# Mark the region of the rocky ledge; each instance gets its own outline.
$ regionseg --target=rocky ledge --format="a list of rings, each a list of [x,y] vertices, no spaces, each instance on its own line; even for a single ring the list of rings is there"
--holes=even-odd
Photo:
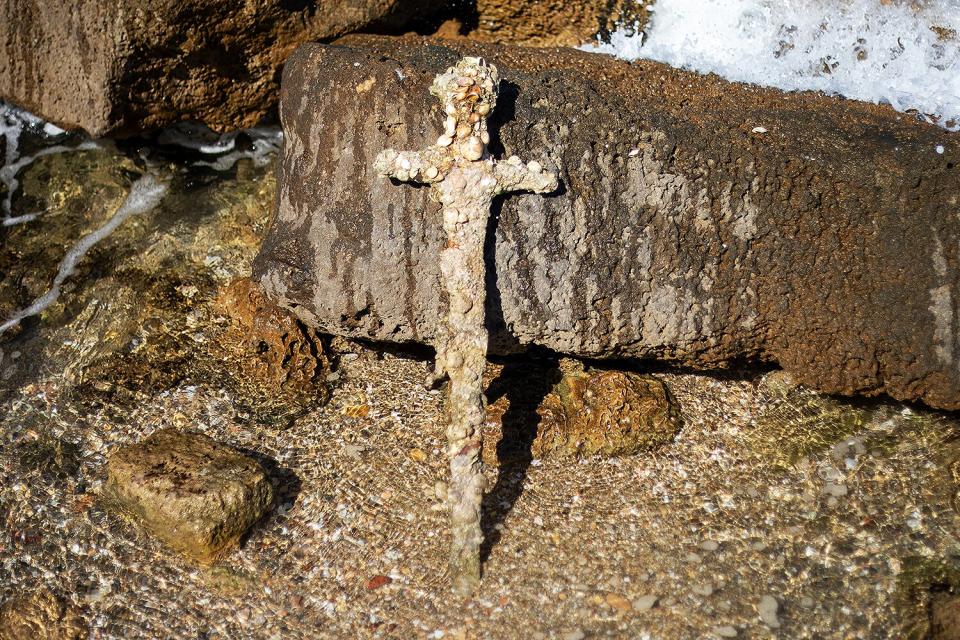
[[[960,276],[958,203],[960,139],[888,108],[803,93],[789,94],[695,75],[650,62],[627,63],[596,54],[560,49],[537,50],[426,39],[359,36],[340,40],[336,46],[304,45],[288,60],[282,81],[281,117],[286,137],[278,172],[279,189],[272,227],[254,268],[268,295],[323,332],[383,341],[431,343],[446,307],[439,279],[438,255],[443,241],[439,208],[421,187],[392,185],[372,170],[373,159],[384,148],[421,149],[438,138],[443,119],[427,89],[434,75],[465,54],[483,56],[498,65],[504,82],[493,124],[493,154],[540,158],[548,168],[560,167],[561,187],[552,197],[510,196],[498,203],[488,239],[488,310],[494,353],[536,344],[563,353],[592,358],[658,358],[701,369],[741,360],[775,361],[805,384],[831,393],[886,394],[943,408],[960,409],[960,366],[956,306]]]

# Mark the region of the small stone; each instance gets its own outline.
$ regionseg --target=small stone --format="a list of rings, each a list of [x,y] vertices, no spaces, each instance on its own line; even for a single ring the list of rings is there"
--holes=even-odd
[[[711,596],[714,590],[712,583],[705,583],[700,585],[695,585],[692,587],[692,591],[697,594],[703,596]]]
[[[180,432],[174,429],[164,429],[154,433],[139,443],[121,447],[114,452],[108,463],[108,478],[103,493],[106,503],[132,518],[169,546],[203,564],[211,564],[231,551],[250,527],[267,511],[273,500],[273,490],[268,474],[258,462],[201,434]]]
[[[714,540],[705,540],[700,544],[700,548],[705,551],[711,552],[716,551],[719,547],[719,543]]]
[[[682,419],[678,408],[664,383],[652,376],[620,371],[592,369],[565,373],[546,397],[539,400],[537,431],[533,442],[519,448],[512,443],[501,445],[496,437],[484,438],[484,461],[493,464],[523,453],[531,453],[535,459],[580,458],[596,455],[609,457],[629,455],[658,448],[672,441],[682,426]],[[488,404],[488,422],[495,424],[501,421],[509,403],[504,399]],[[532,380],[527,374],[517,374],[517,378],[504,381],[522,388]],[[703,559],[692,553],[697,563]]]
[[[306,328],[293,315],[270,302],[263,294],[260,286],[249,278],[236,278],[220,289],[214,304],[215,311],[229,318],[231,323],[216,341],[221,362],[230,370],[231,377],[240,384],[266,397],[286,400],[288,405],[319,400],[325,402],[329,397],[329,391],[323,380],[330,368],[320,336],[315,330]]]
[[[48,590],[43,589],[9,599],[0,606],[0,639],[5,640],[85,640],[88,636],[88,627],[77,608],[67,601],[59,598]]]
[[[582,640],[586,637],[584,632],[580,629],[576,629],[563,633],[561,637],[564,640]]]
[[[815,604],[814,599],[809,596],[805,596],[800,599],[800,605],[806,608],[812,608]]]
[[[392,583],[392,579],[388,576],[380,574],[372,577],[367,581],[365,588],[369,591],[373,591],[391,583]]]
[[[442,481],[437,481],[434,486],[434,494],[439,500],[446,501],[448,494],[448,486],[446,482]]]
[[[775,629],[780,627],[780,622],[777,615],[779,607],[779,603],[777,599],[770,595],[765,595],[761,597],[758,606],[758,611],[761,621],[770,628]]]
[[[639,611],[647,611],[654,607],[658,601],[658,596],[650,594],[639,597],[633,600],[632,605],[634,610]]]
[[[614,593],[608,593],[605,597],[606,603],[611,607],[619,611],[624,612],[630,611],[632,608],[631,602],[621,595]]]
[[[412,448],[408,453],[409,458],[416,462],[421,463],[425,463],[428,459],[428,454],[421,449],[417,448]]]
[[[729,625],[725,625],[714,628],[713,633],[720,637],[727,638],[731,638],[736,637],[738,633],[737,629]]]
[[[543,168],[541,164],[534,160],[527,163],[528,170],[532,172],[537,173],[541,172]]]

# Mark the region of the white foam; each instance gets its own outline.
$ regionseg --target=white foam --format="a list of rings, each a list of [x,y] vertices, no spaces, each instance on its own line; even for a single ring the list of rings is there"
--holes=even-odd
[[[41,129],[48,135],[59,135],[63,130],[27,112],[0,101],[0,135],[5,141],[5,152],[0,172],[0,181],[7,189],[0,206],[3,226],[9,226],[37,218],[37,213],[30,213],[12,217],[12,199],[19,186],[18,174],[25,168],[41,157],[78,150],[88,150],[102,147],[98,142],[88,141],[71,147],[60,145],[46,147],[31,155],[20,156],[20,140],[26,127]]]
[[[231,132],[218,136],[204,126],[192,123],[187,122],[176,124],[160,132],[157,140],[160,144],[181,146],[204,154],[215,155],[230,151],[235,148],[237,132]]]
[[[0,326],[0,335],[15,326],[24,319],[41,313],[58,299],[63,282],[74,273],[77,264],[90,249],[109,235],[130,216],[147,212],[156,207],[167,191],[167,183],[152,174],[148,174],[134,182],[127,197],[124,202],[104,225],[79,240],[67,253],[61,262],[50,289],[26,308],[17,312]]]
[[[791,90],[816,90],[868,102],[889,104],[899,111],[915,110],[946,129],[960,130],[960,2],[956,0],[930,0],[921,4],[901,0],[884,4],[877,0],[656,0],[646,35],[638,32],[635,27],[617,30],[608,44],[588,45],[583,48],[608,53],[628,60],[649,59],[704,73],[714,73],[731,80]],[[954,35],[941,36],[934,27]]]
[[[226,171],[232,168],[236,162],[242,158],[250,158],[256,167],[263,167],[268,165],[279,150],[283,141],[283,133],[279,128],[269,127],[256,127],[244,130],[252,139],[253,145],[250,150],[236,150],[219,157],[212,161],[196,161],[195,165],[210,167],[218,171]]]
[[[65,133],[65,130],[57,126],[52,123],[46,122],[43,126],[43,131],[49,136],[57,136]]]
[[[210,160],[198,160],[193,162],[193,166],[203,166],[212,168],[217,171],[229,171],[240,158],[250,158],[256,167],[263,167],[271,162],[274,154],[279,151],[283,138],[282,130],[277,127],[255,127],[238,131],[225,133],[218,136],[202,125],[191,123],[179,123],[161,132],[156,141],[162,144],[179,146],[208,155],[219,156]],[[244,132],[252,141],[252,148],[248,150],[236,150],[237,136]]]
[[[17,157],[16,160],[0,167],[0,181],[6,186],[7,190],[2,203],[2,209],[4,217],[4,225],[8,226],[14,224],[13,220],[22,219],[34,214],[25,214],[12,219],[11,214],[12,197],[19,186],[18,173],[41,157],[68,152],[102,148],[100,144],[94,141],[86,141],[78,145],[71,147],[59,145],[44,148],[32,155]]]

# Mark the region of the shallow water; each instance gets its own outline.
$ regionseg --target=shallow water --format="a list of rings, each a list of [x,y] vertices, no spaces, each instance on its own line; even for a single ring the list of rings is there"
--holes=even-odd
[[[322,380],[312,392],[268,391],[264,380],[239,376],[223,340],[230,322],[216,301],[235,278],[246,276],[269,219],[275,184],[269,165],[247,156],[218,172],[204,152],[151,139],[41,156],[18,172],[12,214],[43,209],[42,217],[0,230],[0,317],[46,292],[67,249],[114,214],[137,179],[153,170],[169,180],[169,191],[154,209],[131,217],[85,255],[55,303],[0,341],[0,601],[42,585],[78,604],[95,638],[183,637],[262,638],[370,637],[501,638],[559,637],[622,638],[739,637],[830,638],[927,637],[934,611],[956,606],[960,583],[960,434],[957,416],[886,401],[848,401],[797,388],[782,373],[744,370],[705,375],[658,371],[683,414],[683,427],[673,442],[648,453],[616,458],[526,460],[488,466],[485,577],[477,598],[451,602],[446,577],[447,524],[436,486],[445,479],[443,394],[422,388],[429,362],[414,354],[379,352],[339,341],[327,404]],[[241,548],[216,569],[197,568],[100,506],[99,493],[109,452],[165,426],[194,429],[258,456],[270,469],[282,498]],[[509,361],[512,383],[497,385],[501,370],[491,370],[491,388],[502,388],[509,408],[487,431],[530,429],[538,399],[518,391],[542,388],[543,363],[521,358]],[[240,145],[206,140],[224,158]],[[773,597],[776,615],[760,605]]]

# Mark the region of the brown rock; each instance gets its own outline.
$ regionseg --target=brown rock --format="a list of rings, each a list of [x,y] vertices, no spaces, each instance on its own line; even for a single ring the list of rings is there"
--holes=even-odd
[[[64,127],[85,129],[93,137],[161,127],[182,120],[201,121],[216,129],[234,129],[254,125],[276,105],[280,67],[299,43],[335,37],[389,16],[396,27],[421,7],[421,3],[398,0],[349,0],[345,2],[284,2],[280,0],[257,0],[240,4],[229,0],[188,0],[174,3],[165,0],[82,0],[68,3],[0,2],[0,96]]]
[[[621,595],[612,592],[606,594],[605,599],[606,603],[611,607],[623,613],[632,611],[632,605],[630,601]]]
[[[247,278],[240,278],[233,281],[221,291],[215,303],[216,309],[230,318],[230,326],[219,339],[224,363],[236,370],[237,376],[274,391],[307,392],[328,396],[328,391],[323,381],[329,366],[320,338],[316,331],[304,325],[286,310],[279,308],[264,297],[258,285]]]
[[[268,475],[259,463],[203,435],[164,429],[154,433],[140,443],[121,447],[111,457],[108,464],[108,478],[104,493],[107,504],[131,517],[172,548],[203,564],[211,564],[236,547],[244,534],[267,510],[273,500],[273,490]]]
[[[372,591],[380,588],[393,582],[390,576],[382,575],[376,575],[368,580],[365,586],[366,590]]]
[[[551,0],[529,1],[503,0],[476,0],[476,17],[467,24],[461,24],[458,29],[472,39],[490,42],[518,44],[526,46],[546,47],[555,46],[576,46],[593,40],[598,34],[603,35],[622,26],[633,29],[636,24],[641,28],[646,24],[652,2],[635,2],[631,0]],[[437,35],[450,35],[449,26],[447,31]]]
[[[628,455],[653,449],[672,441],[682,426],[682,419],[664,384],[655,377],[611,370],[569,371],[560,377],[558,370],[533,364],[522,368],[493,366],[488,369],[488,425],[500,427],[485,433],[483,457],[488,464],[511,461],[528,455],[534,458],[584,457],[597,454],[608,456]],[[559,378],[546,395],[536,396],[538,386],[555,377]]]
[[[85,640],[88,636],[88,627],[78,609],[68,601],[60,598],[48,590],[42,589],[37,591],[9,599],[0,606],[0,640]]]
[[[960,184],[960,138],[882,106],[737,84],[644,61],[629,63],[592,53],[405,38],[349,37],[336,46],[304,45],[286,64],[281,107],[285,138],[273,224],[253,271],[269,295],[324,332],[382,341],[431,343],[445,314],[437,256],[444,243],[439,210],[422,188],[392,185],[370,169],[374,158],[383,148],[418,149],[435,141],[443,125],[427,89],[433,77],[464,54],[481,55],[497,65],[504,84],[492,124],[495,155],[538,157],[559,168],[562,188],[550,198],[519,195],[504,198],[490,238],[488,313],[494,354],[535,343],[561,353],[590,358],[657,358],[704,369],[745,360],[777,362],[805,385],[835,394],[884,394],[941,408],[960,408],[960,350],[954,303],[960,296],[960,219],[955,215]],[[353,87],[375,76],[375,87],[360,97]]]
[[[932,640],[960,640],[960,596],[945,593],[938,595],[932,599],[930,616],[931,636]]]

